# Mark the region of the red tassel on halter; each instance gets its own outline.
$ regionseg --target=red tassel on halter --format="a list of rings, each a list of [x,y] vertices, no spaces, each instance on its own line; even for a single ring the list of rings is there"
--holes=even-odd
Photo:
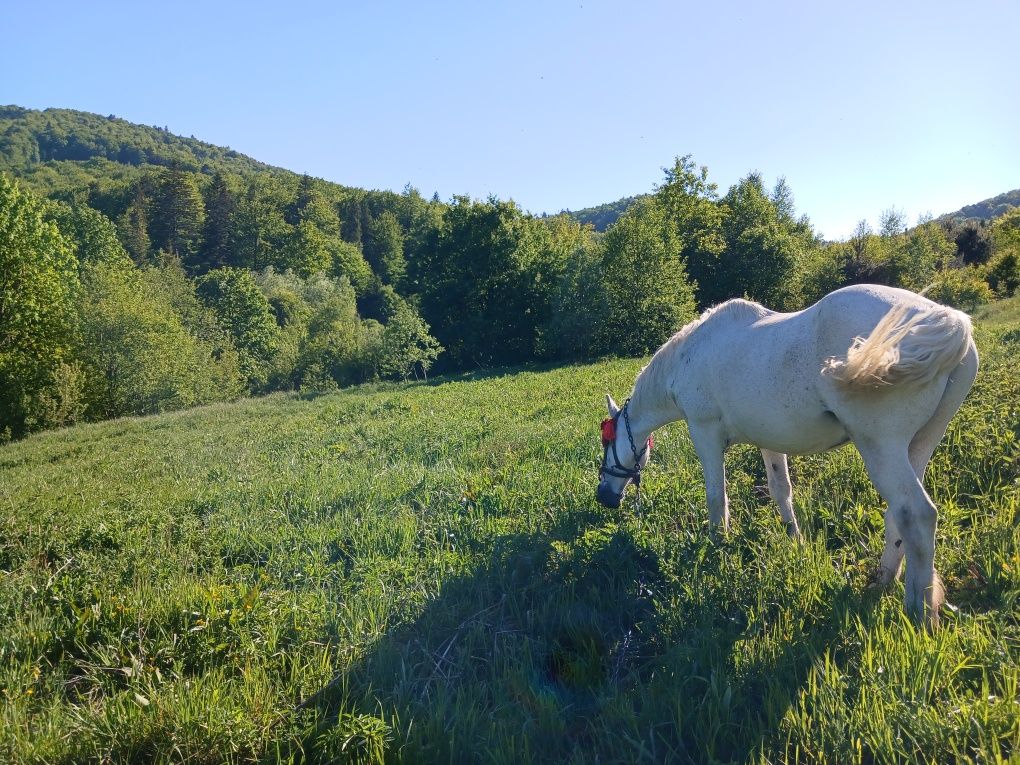
[[[615,419],[608,418],[601,421],[601,436],[603,448],[608,447],[616,438],[616,423]]]

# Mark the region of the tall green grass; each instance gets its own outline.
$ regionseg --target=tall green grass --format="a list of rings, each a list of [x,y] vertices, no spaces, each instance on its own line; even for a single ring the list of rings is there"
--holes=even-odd
[[[864,587],[882,546],[882,506],[853,448],[792,460],[796,508],[807,541],[791,544],[764,490],[766,478],[756,449],[737,447],[727,457],[734,530],[722,541],[709,539],[700,471],[684,425],[658,433],[640,504],[607,511],[593,502],[602,396],[627,391],[641,362],[627,361],[446,379],[427,385],[360,388],[316,398],[281,395],[142,419],[122,420],[48,433],[0,449],[0,761],[20,763],[185,762],[1006,762],[1020,758],[1020,318],[1005,312],[980,329],[983,366],[974,390],[933,460],[927,483],[941,511],[936,561],[955,609],[935,635],[917,630],[902,614],[902,589],[873,594]]]

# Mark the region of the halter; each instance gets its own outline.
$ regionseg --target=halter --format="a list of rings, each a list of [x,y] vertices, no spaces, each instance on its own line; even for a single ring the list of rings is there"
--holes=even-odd
[[[649,436],[639,452],[633,438],[628,412],[629,397],[622,407],[614,417],[603,420],[601,424],[601,434],[604,451],[604,458],[600,466],[599,476],[608,475],[614,477],[631,479],[636,487],[640,490],[641,469],[641,460],[654,444],[653,437]],[[622,465],[618,455],[616,444],[616,430],[618,421],[622,416],[629,442],[635,460],[633,468],[627,468]],[[609,466],[609,456],[611,450],[615,465]]]

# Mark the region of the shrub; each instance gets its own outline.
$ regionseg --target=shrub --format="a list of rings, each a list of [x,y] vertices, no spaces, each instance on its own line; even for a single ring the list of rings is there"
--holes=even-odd
[[[988,284],[981,276],[981,272],[974,266],[944,271],[938,279],[927,292],[927,296],[937,302],[952,306],[967,311],[974,311],[977,307],[990,301],[994,296]]]

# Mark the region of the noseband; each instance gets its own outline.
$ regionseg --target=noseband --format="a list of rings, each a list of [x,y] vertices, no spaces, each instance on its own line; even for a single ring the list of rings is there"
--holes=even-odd
[[[602,421],[601,428],[602,441],[604,449],[604,458],[600,466],[599,476],[608,475],[614,477],[631,479],[636,487],[640,487],[641,469],[641,460],[654,444],[653,439],[650,435],[639,452],[633,438],[628,412],[629,398],[623,406],[613,418],[608,418]],[[629,442],[635,460],[633,468],[627,468],[622,465],[618,455],[616,444],[616,430],[618,422],[622,416]],[[608,461],[611,453],[615,464],[611,466]]]

